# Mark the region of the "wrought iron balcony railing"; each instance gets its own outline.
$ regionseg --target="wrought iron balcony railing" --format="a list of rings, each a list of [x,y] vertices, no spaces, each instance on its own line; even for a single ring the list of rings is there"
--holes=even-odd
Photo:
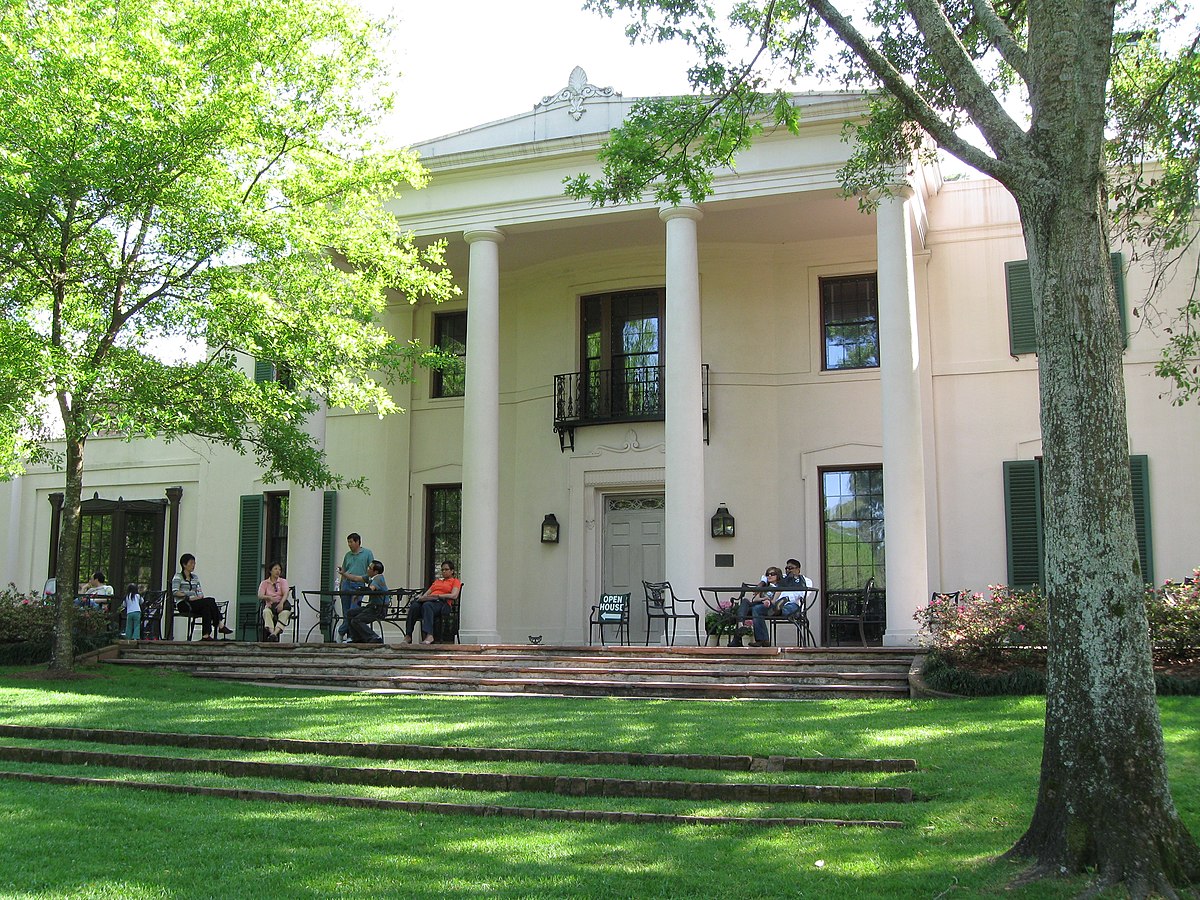
[[[554,406],[554,429],[559,435],[561,449],[574,448],[574,429],[581,426],[641,421],[662,421],[665,417],[665,366],[645,366],[560,374],[555,377]],[[708,365],[702,367],[704,439],[708,443]]]

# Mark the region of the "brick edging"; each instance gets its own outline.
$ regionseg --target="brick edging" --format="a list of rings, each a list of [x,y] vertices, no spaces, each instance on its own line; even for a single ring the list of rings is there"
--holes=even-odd
[[[200,735],[179,733],[0,724],[0,735],[38,740],[70,740],[122,745],[173,746],[201,749],[224,749],[330,755],[388,760],[409,759],[473,761],[514,761],[582,765],[618,765],[667,767],[724,771],[740,771],[844,773],[855,772],[908,772],[917,770],[917,761],[910,759],[861,759],[830,757],[755,756],[509,748],[444,747],[425,745],[328,741],[224,735]]]
[[[456,772],[369,767],[354,767],[272,762],[161,756],[47,748],[0,746],[0,759],[19,762],[132,768],[142,771],[219,774],[228,777],[275,778],[325,784],[352,784],[391,787],[441,788],[478,791],[552,793],[566,796],[776,803],[907,803],[913,800],[912,788],[752,783],[722,783],[525,774]]]
[[[678,814],[535,808],[477,804],[456,804],[432,802],[389,800],[374,798],[219,788],[26,773],[0,772],[0,779],[62,785],[107,787],[242,800],[321,805],[452,815],[503,816],[540,820],[557,820],[625,824],[659,824],[785,826],[829,825],[839,827],[902,828],[904,823],[892,820],[867,820],[790,817],[771,818],[766,817],[698,816]]]

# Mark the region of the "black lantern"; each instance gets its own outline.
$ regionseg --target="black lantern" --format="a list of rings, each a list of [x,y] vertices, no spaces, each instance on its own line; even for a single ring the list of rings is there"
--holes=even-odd
[[[725,503],[721,503],[711,520],[711,533],[713,537],[732,537],[735,533],[735,522],[734,518],[729,511]]]
[[[560,527],[555,515],[552,513],[547,513],[544,518],[541,527],[541,543],[559,543],[559,537]]]

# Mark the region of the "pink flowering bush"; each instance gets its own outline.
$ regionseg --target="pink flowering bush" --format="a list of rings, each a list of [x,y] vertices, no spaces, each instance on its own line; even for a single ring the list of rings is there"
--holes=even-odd
[[[1147,589],[1147,609],[1152,643],[1155,648],[1176,657],[1188,656],[1200,647],[1200,567],[1196,567],[1189,582],[1175,583],[1167,580],[1160,587]]]
[[[0,592],[0,663],[32,663],[48,661],[54,633],[55,612],[52,600],[36,591],[21,592],[11,583]],[[75,611],[76,651],[85,651],[109,643],[110,620],[107,613],[101,610],[79,609]]]
[[[934,597],[929,605],[918,610],[913,616],[921,626],[925,642],[938,652],[951,656],[979,658],[995,657],[1014,649],[1025,650],[1044,647],[1047,633],[1047,604],[1037,587],[1023,590],[1001,585],[989,585],[987,593],[962,591],[944,598]]]
[[[950,599],[935,599],[913,615],[922,628],[924,643],[935,651],[949,657],[981,659],[1018,655],[1031,655],[1046,644],[1048,604],[1036,585],[1027,591],[1002,585],[989,585],[987,593],[960,591]],[[1159,652],[1178,657],[1190,657],[1200,646],[1200,568],[1196,568],[1189,583],[1168,582],[1146,591],[1146,605],[1152,646]]]

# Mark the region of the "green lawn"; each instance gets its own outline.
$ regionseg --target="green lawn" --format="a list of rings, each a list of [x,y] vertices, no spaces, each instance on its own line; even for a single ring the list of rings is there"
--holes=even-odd
[[[619,897],[1071,897],[1080,890],[1081,881],[1005,889],[1019,868],[993,860],[1019,836],[1031,813],[1037,784],[1043,709],[1038,697],[947,701],[706,702],[336,695],[204,682],[179,675],[100,667],[87,679],[53,682],[27,679],[22,670],[0,669],[0,722],[9,723],[444,745],[808,756],[913,757],[921,764],[916,773],[839,775],[718,773],[675,769],[583,768],[581,774],[721,781],[775,781],[912,786],[919,799],[913,804],[760,807],[753,804],[576,798],[409,788],[372,788],[0,762],[0,769],[410,799],[739,815],[771,814],[899,819],[902,829],[592,824],[345,809],[0,781],[0,895],[8,897],[386,896]],[[1161,701],[1175,799],[1194,834],[1200,834],[1200,698],[1171,697]],[[569,767],[459,762],[441,766],[458,771],[568,771]],[[212,751],[55,743],[60,746],[164,755],[216,756]],[[360,766],[364,761],[322,757],[307,761]],[[395,761],[380,766],[430,768],[429,762]],[[239,751],[228,758],[263,758]]]

